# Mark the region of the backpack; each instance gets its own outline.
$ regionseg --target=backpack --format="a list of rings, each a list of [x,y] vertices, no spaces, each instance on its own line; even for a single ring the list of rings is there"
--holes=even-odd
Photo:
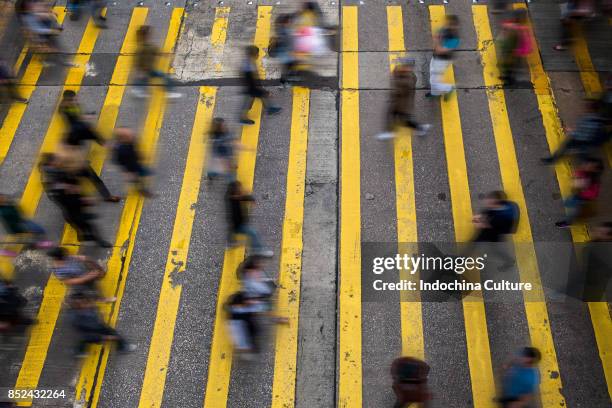
[[[504,202],[505,207],[502,211],[500,215],[500,232],[503,234],[512,234],[516,232],[518,226],[520,215],[520,210],[518,206],[515,202],[509,201]]]

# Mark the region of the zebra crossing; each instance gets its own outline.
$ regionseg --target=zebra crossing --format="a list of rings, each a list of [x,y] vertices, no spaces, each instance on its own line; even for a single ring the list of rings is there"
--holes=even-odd
[[[207,71],[201,79],[185,51],[185,30],[194,14],[176,6],[160,12],[146,7],[108,9],[119,25],[113,34],[99,30],[91,21],[66,28],[80,40],[72,50],[76,67],[69,69],[55,91],[37,83],[46,75],[38,55],[23,61],[22,91],[33,102],[10,107],[0,130],[0,188],[7,189],[17,164],[28,173],[15,176],[24,214],[42,220],[73,253],[92,250],[80,246],[72,229],[59,223],[56,211],[44,197],[35,158],[56,148],[65,128],[55,108],[46,115],[35,103],[46,92],[79,91],[86,102],[100,106],[96,128],[108,139],[115,127],[129,122],[140,129],[139,145],[147,163],[158,166],[157,197],[151,201],[130,190],[117,208],[102,208],[103,232],[115,242],[108,253],[95,253],[107,270],[101,290],[118,301],[100,306],[105,320],[136,339],[140,350],[133,356],[118,356],[108,345],[94,346],[83,361],[69,360],[70,330],[64,319],[64,286],[41,267],[32,285],[42,288],[35,310],[37,321],[27,340],[2,360],[10,367],[0,386],[16,388],[64,387],[71,401],[21,402],[23,406],[153,407],[330,406],[353,407],[387,406],[394,402],[388,379],[389,356],[413,355],[431,362],[436,405],[453,407],[491,407],[506,347],[532,344],[543,352],[539,401],[542,407],[575,406],[601,407],[609,405],[612,370],[609,305],[599,302],[565,309],[550,305],[540,278],[542,261],[533,243],[543,239],[586,242],[589,230],[580,226],[546,239],[541,219],[546,211],[562,211],[562,203],[540,195],[525,183],[532,175],[522,167],[538,152],[525,151],[523,111],[512,105],[518,96],[500,87],[494,43],[496,29],[485,4],[460,8],[463,29],[472,31],[475,58],[458,62],[449,71],[447,80],[458,84],[458,92],[439,102],[426,102],[424,88],[417,91],[418,113],[429,118],[435,128],[426,138],[416,139],[406,130],[388,146],[372,141],[379,128],[388,89],[370,89],[368,75],[387,75],[398,57],[429,47],[415,43],[409,23],[418,21],[435,33],[451,6],[428,5],[425,20],[406,5],[375,5],[368,16],[387,26],[376,40],[363,33],[365,9],[355,4],[337,7],[341,41],[337,89],[281,88],[271,82],[272,93],[285,108],[278,118],[264,115],[257,100],[248,115],[256,124],[235,129],[244,148],[238,156],[237,177],[247,191],[254,191],[262,203],[254,221],[277,254],[268,267],[278,280],[277,308],[291,323],[274,330],[257,363],[248,364],[234,357],[222,304],[238,287],[235,271],[245,255],[245,247],[225,248],[223,186],[202,180],[207,163],[206,131],[213,116],[230,116],[240,97],[238,82],[216,83],[215,79],[236,77],[236,44],[254,44],[264,52],[268,47],[277,6],[261,5],[247,13],[249,27],[236,40],[229,35],[242,32],[232,24],[248,24],[233,6],[216,6],[202,53]],[[513,240],[518,255],[516,272],[522,281],[535,283],[536,291],[523,293],[523,302],[500,312],[480,292],[451,305],[434,305],[413,297],[394,306],[361,302],[361,243],[375,241],[406,243],[431,240],[468,241],[472,234],[471,218],[480,193],[497,184],[520,206],[522,217]],[[338,202],[329,204],[338,221],[337,240],[326,244],[337,249],[337,263],[326,265],[335,281],[334,338],[325,339],[334,350],[336,374],[321,379],[329,387],[310,396],[299,395],[305,384],[319,374],[301,351],[312,346],[301,302],[310,242],[304,230],[313,219],[305,202],[317,185],[308,176],[311,166],[324,166],[323,158],[311,157],[313,130],[324,118],[318,117],[322,100],[334,111],[338,135],[328,135],[337,142],[337,180]],[[136,29],[145,23],[155,26],[164,55],[157,68],[183,78],[184,100],[169,103],[158,86],[146,104],[137,105],[127,97]],[[515,92],[528,97],[537,122],[529,136],[540,140],[533,146],[555,150],[563,135],[551,86],[538,52],[529,57],[528,75],[533,86]],[[104,86],[93,85],[86,69],[106,37],[122,37]],[[93,145],[89,157],[93,168],[115,188],[122,189],[118,170],[107,162],[106,148]],[[571,168],[560,163],[543,183],[564,197],[570,195]],[[370,67],[370,56],[362,57],[363,46],[380,45],[387,65]],[[582,336],[581,365],[573,366],[576,350],[559,349],[566,337]],[[262,51],[258,67],[262,78],[277,79],[273,60]],[[480,88],[462,87],[467,66],[476,77]],[[28,268],[16,272],[4,261],[2,274],[20,281]],[[480,165],[496,169],[487,181],[474,175]],[[587,92],[595,92],[593,69],[582,77]],[[431,194],[442,186],[447,199],[432,202]],[[588,49],[578,49],[580,65],[588,67]],[[476,156],[468,147],[481,142],[481,135],[488,138]],[[457,364],[456,377],[446,385],[444,377]],[[460,343],[439,343],[440,333]],[[449,334],[437,326],[449,319]],[[42,132],[30,135],[32,120]],[[508,311],[516,316],[504,322]],[[62,19],[64,8],[55,10]]]

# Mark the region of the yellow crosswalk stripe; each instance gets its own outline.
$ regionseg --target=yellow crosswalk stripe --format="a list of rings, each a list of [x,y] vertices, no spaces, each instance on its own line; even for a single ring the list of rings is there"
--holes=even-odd
[[[263,63],[263,59],[267,54],[271,29],[271,22],[272,6],[258,6],[256,25],[256,29],[253,44],[258,47],[260,51],[258,60],[257,62],[258,72],[261,79],[266,79],[266,72]]]
[[[602,87],[599,78],[599,76],[593,65],[583,31],[581,26],[577,25],[574,33],[575,37],[572,46],[573,53],[580,72],[580,75],[587,97],[597,97],[602,91]]]
[[[183,272],[186,268],[193,224],[195,217],[195,205],[198,200],[203,167],[206,160],[206,150],[202,137],[210,126],[214,108],[216,89],[209,87],[201,87],[200,93],[194,122],[176,214],[158,305],[140,396],[139,407],[160,407],[162,402],[177,313],[179,308],[182,289],[182,285],[173,283],[173,274]]]
[[[361,320],[361,247],[360,186],[359,81],[358,50],[358,8],[354,6],[342,6],[342,79],[341,102],[341,175],[340,254],[339,311],[339,337],[338,360],[339,368],[338,387],[338,407],[362,407],[362,361]]]
[[[214,21],[211,33],[215,33],[211,41],[211,54],[208,56],[209,62],[206,66],[213,66],[214,61],[214,70],[218,73],[222,71],[222,65],[221,61],[223,55],[224,47],[227,35],[228,19],[230,11],[230,7],[220,7],[216,9],[216,17]]]
[[[554,98],[548,77],[544,70],[535,37],[530,26],[531,35],[534,46],[534,50],[528,58],[531,80],[534,86],[539,108],[542,116],[546,135],[550,151],[555,151],[563,137],[563,132],[558,115]],[[612,398],[612,338],[609,334],[612,330],[612,320],[607,302],[589,302],[588,306],[600,357],[610,397]],[[569,164],[565,162],[561,162],[554,166],[561,193],[564,199],[570,196],[572,192],[572,185],[571,170]],[[571,230],[572,240],[576,243],[583,243],[588,241],[588,233],[585,225],[572,225]],[[524,4],[515,4],[514,9],[525,8]]]
[[[0,166],[3,163],[9,150],[16,132],[20,124],[28,105],[14,102],[10,107],[0,130]],[[20,82],[19,91],[22,97],[29,99],[33,93],[43,68],[42,55],[33,55]],[[59,23],[63,22],[65,15],[65,7],[53,7]],[[15,71],[17,73],[27,53],[27,47],[24,47],[15,65]]]
[[[37,323],[33,328],[17,382],[16,388],[20,384],[36,386],[45,361],[47,352],[66,291],[64,285],[51,274],[45,288],[37,316]],[[148,9],[136,8],[133,13],[122,48],[121,53],[133,52],[135,48],[135,33],[137,28],[144,23]],[[118,106],[111,107],[110,103],[117,101],[116,93],[110,87],[100,118],[100,124],[113,128],[118,111]],[[57,144],[63,128],[59,114],[56,113],[48,130],[45,140],[53,138]],[[62,243],[75,242],[74,231],[68,225],[63,233]],[[126,84],[129,71],[126,60],[119,56],[115,72],[128,68],[126,75],[122,83]],[[98,174],[103,164],[100,160],[92,160],[92,165]],[[72,84],[79,84],[82,79],[82,75],[74,74]],[[36,198],[36,204],[38,203],[42,190],[39,183]],[[69,89],[78,90],[78,85],[71,85]],[[77,252],[78,246],[70,248],[71,252]],[[88,29],[94,27],[93,22],[89,21]],[[91,39],[86,30],[85,38]],[[29,210],[33,215],[35,208]],[[93,51],[93,43],[89,52]],[[80,63],[85,63],[88,61],[81,60]],[[24,203],[24,210],[28,210]],[[29,181],[33,179],[31,174]]]
[[[456,242],[469,242],[474,231],[471,224],[472,213],[471,201],[464,150],[462,130],[456,91],[447,98],[442,98],[441,103],[444,139],[446,154]],[[492,368],[485,310],[482,293],[475,291],[463,297],[463,309],[466,335],[467,353],[470,371],[473,398],[475,408],[490,406],[495,394],[495,386]],[[444,24],[445,14],[444,6],[429,6],[432,30],[434,33]],[[452,64],[447,71],[446,76],[447,81],[454,84],[454,74]],[[479,274],[473,272],[472,279],[479,280]]]
[[[111,257],[108,262],[106,275],[101,288],[106,293],[114,293],[117,298],[114,307],[108,307],[102,310],[103,315],[109,320],[109,324],[114,326],[117,320],[128,274],[133,250],[144,203],[144,198],[137,191],[130,191],[126,200]],[[94,347],[91,355],[84,363],[77,386],[77,394],[83,401],[88,401],[91,394],[91,407],[96,407],[98,403],[111,347],[105,345]],[[160,87],[155,87],[152,95],[140,140],[140,149],[145,161],[149,164],[153,164],[156,156],[157,143],[163,123],[166,104],[164,90]],[[169,72],[171,68],[171,56],[174,50],[185,13],[183,8],[175,8],[172,13],[162,51],[163,56],[158,60],[157,67],[161,72]],[[128,241],[128,247],[123,251],[122,247]]]
[[[204,407],[209,408],[225,407],[227,403],[232,364],[233,348],[225,326],[226,322],[223,305],[229,296],[237,290],[239,286],[234,273],[244,258],[245,250],[244,245],[233,248],[226,249],[224,256],[224,261],[218,289],[215,319],[210,353],[204,404]],[[262,108],[262,102],[257,98],[247,116],[256,122],[255,124],[242,127],[241,144],[245,147],[240,152],[238,157],[237,178],[246,192],[252,191],[254,179]],[[257,22],[254,43],[260,50],[268,47],[270,35],[270,25]],[[267,10],[269,6],[258,6],[258,20],[268,18],[261,8]],[[260,52],[258,67],[263,54]],[[265,77],[260,72],[261,78]]]
[[[529,282],[533,284],[533,291],[523,291],[526,315],[532,344],[541,351],[542,357],[539,368],[543,374],[540,389],[541,400],[543,407],[557,407],[566,405],[562,390],[562,384],[544,295],[540,278],[528,212],[523,191],[512,133],[508,116],[504,93],[497,66],[497,58],[487,12],[487,6],[477,5],[472,7],[474,22],[483,69],[484,84],[487,88],[487,96],[500,168],[503,187],[509,198],[519,206],[521,216],[517,230],[513,237],[518,268],[522,282]]]
[[[534,50],[527,58],[532,82],[542,118],[546,136],[551,154],[559,147],[560,142],[564,139],[564,132],[560,122],[556,105],[548,77],[544,70],[536,40],[531,28],[530,33],[534,46]],[[560,161],[555,167],[558,182],[562,196],[566,198],[570,196],[572,191],[572,181],[571,168],[566,162]],[[577,225],[570,228],[575,242],[586,242],[588,239],[588,233],[584,226]],[[515,4],[514,9],[525,8],[523,4]]]
[[[397,225],[397,233],[400,253],[415,253],[418,238],[416,216],[412,144],[411,140],[412,132],[407,128],[401,128],[394,140],[395,179]],[[401,293],[400,313],[402,340],[402,354],[424,359],[424,346],[422,316],[422,310],[419,292],[405,291]],[[397,59],[403,57],[405,53],[402,6],[387,6],[387,15],[390,69],[392,73]],[[418,281],[418,273],[410,276],[402,276],[401,279]]]
[[[300,290],[303,243],[302,239],[304,210],[304,195],[306,171],[310,93],[307,88],[295,87],[293,91],[293,105],[288,163],[285,211],[283,225],[281,253],[278,286],[278,312],[289,319],[289,325],[278,328],[276,336],[274,375],[272,391],[272,408],[280,408],[291,407],[295,406],[295,390],[297,366],[297,356],[300,298]]]

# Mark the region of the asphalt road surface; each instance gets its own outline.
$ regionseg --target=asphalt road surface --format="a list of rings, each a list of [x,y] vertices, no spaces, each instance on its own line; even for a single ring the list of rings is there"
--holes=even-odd
[[[28,312],[39,319],[26,338],[4,338],[0,346],[0,387],[65,390],[66,398],[34,400],[32,407],[144,407],[392,407],[394,402],[389,369],[393,359],[405,353],[427,360],[434,408],[490,407],[504,364],[523,346],[534,345],[542,351],[540,394],[532,406],[609,408],[612,376],[612,326],[607,303],[586,303],[559,298],[540,288],[533,295],[516,292],[500,303],[487,294],[403,301],[393,292],[382,302],[361,302],[361,243],[450,242],[470,240],[472,213],[481,208],[483,195],[503,188],[522,210],[515,242],[517,265],[506,272],[509,280],[554,281],[555,261],[544,243],[558,243],[571,253],[571,244],[589,239],[585,225],[562,231],[553,224],[564,215],[563,198],[569,191],[570,166],[545,167],[538,161],[560,142],[563,124],[574,123],[584,94],[612,68],[609,51],[594,25],[585,29],[583,48],[560,55],[552,51],[560,9],[550,0],[528,5],[539,50],[534,51],[514,87],[503,90],[497,80],[492,40],[498,34],[500,17],[491,14],[486,5],[462,1],[320,1],[328,24],[340,27],[337,40],[340,50],[317,59],[315,76],[301,86],[281,87],[277,61],[261,53],[259,68],[274,101],[284,110],[268,116],[257,101],[249,114],[256,124],[242,127],[237,121],[242,100],[239,73],[243,47],[251,43],[266,51],[276,16],[295,9],[297,1],[211,1],[149,0],[108,2],[108,30],[97,30],[86,18],[73,22],[66,16],[61,41],[79,68],[43,67],[38,57],[26,56],[19,69],[22,86],[31,96],[28,106],[3,108],[1,140],[7,151],[0,163],[0,191],[20,198],[23,210],[47,228],[51,238],[100,261],[108,271],[102,285],[105,294],[119,297],[113,305],[100,305],[104,317],[139,348],[126,356],[107,345],[92,347],[86,359],[72,357],[75,338],[63,300],[65,288],[50,275],[44,254],[29,251],[16,258],[14,270],[4,262],[4,273],[13,277],[29,299]],[[97,223],[114,248],[106,250],[78,244],[62,222],[60,211],[43,194],[35,165],[41,151],[53,151],[64,130],[55,110],[63,89],[77,89],[85,110],[97,113],[99,131],[107,138],[116,126],[137,128],[144,157],[155,167],[154,198],[146,199],[127,189],[119,169],[100,147],[92,149],[91,160],[112,192],[122,195],[121,203],[99,203]],[[226,248],[225,182],[206,179],[208,126],[213,115],[225,118],[244,146],[238,157],[238,178],[254,196],[253,225],[276,255],[265,263],[268,274],[279,279],[278,313],[290,317],[288,326],[265,325],[259,355],[251,361],[234,354],[221,305],[238,286],[235,271],[244,255],[244,247]],[[417,59],[416,119],[433,125],[427,136],[411,136],[407,130],[393,141],[382,142],[373,137],[383,130],[391,64],[405,53]],[[129,78],[135,31],[143,23],[152,26],[154,39],[167,53],[159,67],[172,72],[183,98],[169,100],[157,85],[148,99],[133,98]],[[461,44],[452,67],[457,91],[445,100],[427,98],[433,32],[444,13],[459,15]],[[607,167],[599,219],[610,214],[610,173]]]

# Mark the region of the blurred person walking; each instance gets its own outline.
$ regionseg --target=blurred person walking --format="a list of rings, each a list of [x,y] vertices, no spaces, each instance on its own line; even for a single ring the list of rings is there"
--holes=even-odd
[[[80,337],[75,349],[75,357],[80,358],[87,356],[87,349],[90,344],[98,344],[109,341],[115,343],[118,351],[121,353],[133,352],[138,347],[134,344],[129,342],[113,328],[106,323],[102,318],[98,309],[93,299],[85,293],[75,292],[69,298],[71,321],[73,328],[76,330]]]
[[[67,0],[67,8],[70,14],[70,18],[75,21],[80,19],[83,10],[87,11],[91,15],[93,20],[97,27],[104,29],[107,28],[107,20],[105,14],[103,12],[107,2],[104,0]]]
[[[414,403],[421,403],[421,408],[428,408],[432,396],[427,383],[430,368],[428,364],[423,361],[410,357],[399,357],[393,361],[391,368],[392,384],[392,388],[397,398],[393,408],[404,408],[409,406]]]
[[[414,120],[414,103],[417,78],[413,70],[415,62],[414,59],[409,58],[401,60],[395,68],[392,75],[391,90],[391,97],[388,109],[386,121],[386,131],[375,136],[380,140],[385,140],[395,137],[395,132],[398,126],[405,126],[416,130],[416,134],[422,136],[430,129],[431,124],[420,124]]]
[[[152,79],[158,78],[162,80],[166,92],[165,96],[172,99],[182,97],[182,94],[174,91],[175,84],[168,74],[156,68],[157,61],[161,54],[157,46],[151,40],[151,27],[147,25],[142,25],[137,32],[137,47],[135,57],[136,78],[134,85],[133,94],[137,97],[148,97],[149,95],[146,89]]]
[[[5,333],[12,334],[21,332],[30,325],[34,323],[33,319],[26,316],[24,309],[27,304],[27,299],[22,295],[14,284],[7,280],[0,278],[0,334]]]
[[[252,106],[255,98],[261,99],[267,114],[275,114],[281,111],[281,108],[273,105],[269,99],[269,92],[262,88],[259,76],[256,62],[259,55],[259,48],[253,45],[246,47],[246,58],[241,69],[241,74],[245,88],[245,98],[241,109],[240,120],[240,124],[250,125],[255,123],[253,120],[248,118],[248,113]]]
[[[599,195],[601,188],[601,180],[604,168],[603,163],[599,158],[588,158],[578,165],[574,172],[573,181],[573,193],[564,203],[567,215],[565,219],[557,222],[555,225],[560,228],[569,228],[580,217],[585,217],[587,212],[596,201]]]
[[[282,14],[275,20],[275,34],[268,49],[268,56],[278,59],[281,65],[281,74],[280,81],[282,85],[286,85],[291,81],[299,80],[298,74],[295,69],[298,62],[295,54],[292,25],[294,21],[294,15],[290,14]]]
[[[81,255],[70,255],[64,247],[56,247],[48,251],[48,255],[51,260],[51,270],[55,277],[63,283],[69,288],[71,293],[78,293],[85,294],[100,302],[111,303],[117,300],[115,298],[106,298],[102,297],[97,286],[97,282],[103,278],[105,273],[101,266],[96,262],[85,256]]]
[[[45,154],[39,164],[43,186],[49,198],[59,206],[62,212],[65,222],[69,224],[76,230],[78,240],[82,242],[89,241],[93,241],[103,248],[110,248],[112,245],[101,237],[96,227],[92,222],[94,215],[89,212],[87,208],[91,205],[90,201],[83,195],[81,186],[77,177],[71,172],[62,167],[62,159],[55,154]]]
[[[136,135],[133,130],[125,127],[115,129],[116,142],[113,147],[113,161],[126,173],[129,183],[133,185],[144,197],[152,197],[153,193],[149,190],[147,178],[152,174],[151,170],[143,164],[143,160],[137,149],[136,142]]]
[[[569,0],[561,3],[560,37],[560,41],[553,48],[558,51],[563,51],[572,45],[576,28],[584,19],[594,14],[593,0]]]
[[[211,128],[209,134],[211,157],[208,163],[207,178],[212,179],[221,176],[231,180],[233,179],[236,165],[235,162],[235,141],[228,129],[224,119],[217,117],[212,120]]]
[[[243,295],[248,299],[263,303],[262,310],[259,312],[264,315],[275,323],[280,324],[287,324],[289,319],[277,315],[273,313],[273,297],[276,292],[277,286],[273,279],[268,276],[263,268],[262,257],[257,255],[251,255],[238,267],[238,278],[240,281]]]
[[[258,353],[259,349],[257,340],[260,329],[257,320],[257,313],[264,309],[262,304],[245,296],[243,292],[236,292],[228,298],[224,306],[226,312],[230,334],[236,351],[242,353],[246,358],[249,354]]]
[[[499,45],[500,57],[498,64],[500,73],[500,78],[505,84],[510,85],[514,83],[517,69],[520,64],[532,51],[533,46],[527,23],[527,11],[524,9],[513,10],[512,16],[503,22],[501,32],[497,41]]]
[[[495,255],[503,262],[499,269],[505,270],[511,267],[515,264],[514,258],[503,249],[504,238],[509,234],[514,234],[517,230],[520,219],[520,210],[518,206],[515,202],[508,200],[506,194],[502,191],[492,191],[486,194],[484,202],[484,208],[477,214],[473,217],[472,221],[476,230],[474,238],[467,246],[467,252],[471,252],[476,248],[485,245],[487,251]]]
[[[48,56],[44,64],[46,65],[50,63],[71,67],[77,66],[67,60],[67,56],[62,50],[58,39],[59,33],[64,29],[59,23],[56,16],[51,9],[51,5],[45,1],[29,1],[24,4],[24,11],[21,18],[32,45],[34,45],[42,51]]]
[[[91,125],[88,121],[88,117],[83,114],[76,92],[72,90],[65,90],[62,95],[62,99],[59,105],[59,112],[66,122],[68,129],[64,139],[64,143],[71,146],[81,147],[86,141],[91,140],[95,142],[101,146],[105,146],[105,141]]]
[[[579,119],[575,130],[570,130],[564,140],[553,154],[540,160],[545,164],[554,164],[560,159],[572,153],[580,158],[588,155],[606,143],[610,138],[610,131],[606,129],[605,122],[601,115],[598,101],[587,101],[587,112]]]
[[[246,203],[253,203],[255,200],[252,195],[244,193],[241,185],[239,181],[235,180],[229,183],[225,199],[226,200],[229,228],[228,242],[231,247],[237,245],[235,238],[235,234],[244,234],[248,236],[252,254],[267,257],[273,257],[273,251],[264,248],[255,229],[250,225],[249,218],[249,211]]]
[[[502,380],[502,392],[500,397],[495,400],[504,408],[526,408],[535,398],[540,382],[540,374],[537,365],[542,357],[539,350],[533,347],[525,347],[515,359],[505,366],[505,370]]]
[[[449,94],[454,90],[454,86],[444,82],[444,75],[452,62],[454,52],[458,47],[460,42],[458,30],[459,21],[457,15],[447,15],[444,26],[436,33],[433,39],[434,47],[433,56],[430,63],[430,91],[426,96],[430,97],[435,96],[444,96]]]
[[[14,76],[11,71],[3,60],[0,60],[0,103],[9,102],[16,102],[26,104],[28,103],[28,100],[20,95]]]
[[[14,235],[19,243],[25,243],[36,248],[48,248],[52,243],[45,239],[46,233],[43,227],[36,223],[24,217],[16,202],[12,200],[6,195],[0,193],[0,218],[7,233]]]

